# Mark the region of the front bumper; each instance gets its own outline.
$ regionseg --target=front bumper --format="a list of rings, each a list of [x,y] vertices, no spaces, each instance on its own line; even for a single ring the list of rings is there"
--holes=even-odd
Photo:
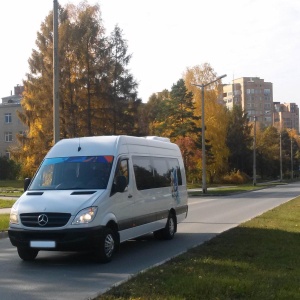
[[[95,249],[99,245],[102,235],[103,230],[104,226],[96,226],[98,227],[86,228],[67,229],[61,230],[29,230],[13,228],[9,228],[8,235],[13,246],[20,247],[31,247],[31,242],[54,242],[55,247],[47,248],[39,247],[38,250],[70,251],[90,251]]]

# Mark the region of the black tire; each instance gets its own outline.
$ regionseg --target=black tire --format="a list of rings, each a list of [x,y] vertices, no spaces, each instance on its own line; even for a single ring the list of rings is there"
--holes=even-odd
[[[175,217],[174,213],[170,213],[168,217],[167,223],[164,229],[163,230],[163,237],[165,240],[169,240],[173,239],[174,236],[177,230],[177,224],[176,215]]]
[[[167,222],[165,228],[162,229],[154,232],[154,237],[158,239],[162,239],[169,240],[173,239],[174,236],[177,230],[177,223],[176,216],[173,214],[175,213],[170,213],[168,217]]]
[[[160,229],[162,230],[158,230],[153,232],[155,239],[162,240],[163,238],[163,230],[165,229]]]
[[[111,261],[116,248],[117,241],[116,240],[116,235],[115,233],[112,229],[108,228],[104,228],[102,236],[100,240],[100,243],[96,248],[94,252],[94,257],[97,262],[106,263],[110,262]]]
[[[17,250],[18,250],[18,254],[21,259],[25,261],[32,261],[37,257],[39,250],[34,249],[27,247],[18,247]]]

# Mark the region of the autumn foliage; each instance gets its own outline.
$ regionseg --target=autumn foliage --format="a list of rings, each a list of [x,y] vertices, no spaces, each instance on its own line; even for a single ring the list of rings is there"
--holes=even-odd
[[[178,144],[181,150],[189,182],[200,183],[202,174],[202,133],[205,129],[205,146],[207,182],[245,183],[252,176],[253,154],[253,124],[249,123],[247,114],[237,105],[229,112],[222,102],[222,81],[216,81],[217,74],[209,63],[187,68],[170,90],[166,89],[152,94],[146,104],[137,97],[138,84],[128,68],[131,57],[127,52],[127,41],[123,39],[122,31],[117,25],[110,35],[106,35],[101,18],[100,5],[89,5],[84,1],[77,6],[70,4],[59,8],[59,57],[60,79],[59,83],[60,115],[60,138],[102,135],[134,135],[138,136],[153,135],[168,137],[173,142]],[[23,110],[19,114],[19,118],[28,128],[27,134],[18,137],[21,146],[12,150],[12,157],[22,165],[23,176],[32,176],[45,155],[53,144],[53,17],[51,11],[41,25],[36,42],[37,48],[33,50],[28,62],[30,71],[26,76],[22,105]],[[295,132],[279,131],[275,127],[265,128],[256,123],[256,137],[257,171],[261,178],[276,178],[279,173],[279,137],[282,143],[282,163],[285,176],[289,176],[291,156],[296,170],[300,164],[299,139]],[[205,84],[203,100],[200,86]],[[205,128],[202,128],[202,118],[204,118]],[[204,101],[204,111],[202,111],[202,101]]]

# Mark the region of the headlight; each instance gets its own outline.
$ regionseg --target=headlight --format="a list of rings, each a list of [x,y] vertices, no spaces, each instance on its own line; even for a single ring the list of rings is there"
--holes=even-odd
[[[91,222],[95,218],[97,211],[97,207],[90,207],[85,209],[84,209],[77,214],[72,223],[73,225],[82,224],[86,224]]]
[[[18,214],[17,211],[13,211],[13,209],[10,214],[10,223],[13,224],[18,224],[19,222],[18,218]]]

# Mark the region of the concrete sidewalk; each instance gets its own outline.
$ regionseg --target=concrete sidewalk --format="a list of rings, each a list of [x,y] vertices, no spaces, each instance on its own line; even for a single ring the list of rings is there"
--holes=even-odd
[[[3,208],[1,209],[0,210],[0,214],[10,214],[11,208]]]

